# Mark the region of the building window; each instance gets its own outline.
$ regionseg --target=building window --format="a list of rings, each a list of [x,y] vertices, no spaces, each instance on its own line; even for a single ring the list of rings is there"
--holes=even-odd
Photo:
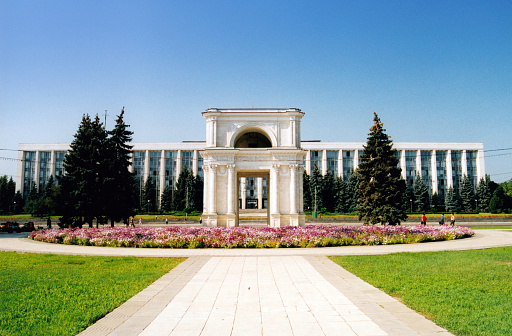
[[[342,157],[343,161],[343,180],[347,180],[354,169],[354,151],[343,151]]]
[[[477,165],[477,160],[476,162],[477,156],[477,151],[467,151],[466,153],[467,169],[467,175],[471,182],[474,189],[476,190],[477,184],[478,184]]]
[[[165,154],[165,185],[170,187],[172,189],[174,188],[176,180],[176,176],[177,156],[177,151],[166,151]]]
[[[41,192],[45,189],[48,180],[51,174],[51,152],[40,152],[39,155],[39,182],[38,191]]]
[[[138,189],[139,191],[139,206],[141,206],[140,201],[141,203],[142,195],[142,191],[144,187],[144,177],[145,155],[145,151],[134,151],[133,154],[133,172],[136,184],[137,191]]]
[[[181,151],[181,169],[183,169],[185,168],[192,172],[193,168],[193,151]]]
[[[453,188],[456,193],[458,193],[462,177],[462,166],[461,161],[462,155],[462,151],[457,151],[453,150],[451,151],[452,171],[452,176]]]
[[[412,187],[417,173],[416,166],[416,151],[408,150],[405,152],[406,164],[406,180],[408,187]]]
[[[161,151],[150,151],[149,154],[150,155],[149,160],[150,175],[152,179],[155,184],[156,196],[156,203],[159,204],[160,186],[160,177],[161,155]]]
[[[421,151],[421,156],[420,154],[421,162],[421,175],[424,183],[428,188],[430,193],[432,189],[432,183],[431,160],[432,152],[430,151]]]
[[[63,168],[63,163],[66,152],[55,152],[56,159],[55,160],[55,167],[56,183],[58,183],[59,179],[57,179],[65,174],[64,166]]]
[[[23,179],[23,196],[26,200],[29,195],[35,181],[36,154],[36,152],[24,152],[24,159],[23,164],[24,162]]]
[[[447,184],[446,179],[447,172],[446,171],[446,162],[447,152],[445,151],[436,151],[436,164],[437,176],[438,190],[438,194],[441,200],[444,200],[446,184]]]
[[[322,155],[323,151],[310,151],[311,156],[310,157],[310,167],[311,175],[313,172],[315,167],[317,167],[320,171],[321,173],[322,169]]]
[[[327,170],[331,172],[335,177],[338,176],[338,151],[327,151]]]
[[[198,159],[197,164],[197,176],[199,176],[202,180],[204,177],[204,173],[202,169],[203,163],[203,159],[201,155],[198,150],[197,155]]]

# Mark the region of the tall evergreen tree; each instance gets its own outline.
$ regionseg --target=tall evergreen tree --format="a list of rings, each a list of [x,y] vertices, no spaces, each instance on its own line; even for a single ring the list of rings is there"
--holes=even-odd
[[[323,183],[322,192],[322,202],[327,212],[332,212],[335,210],[336,200],[335,202],[336,190],[336,182],[333,173],[329,170],[322,178],[322,185]]]
[[[143,209],[147,211],[148,212],[157,210],[157,203],[156,186],[152,177],[148,176],[144,185],[142,199],[142,203]]]
[[[105,156],[105,148],[107,135],[105,130],[97,115],[93,121],[88,115],[84,115],[81,123],[68,152],[65,157],[63,163],[66,173],[62,181],[62,191],[66,197],[67,214],[80,220],[83,218],[92,228],[92,222],[94,218],[100,218],[104,213],[105,209],[105,205],[100,195],[105,192],[104,183],[104,179],[108,171],[108,166]]]
[[[481,212],[487,212],[489,208],[489,204],[492,197],[492,194],[489,187],[487,179],[481,178],[478,184],[477,189],[477,194],[478,208],[479,208]]]
[[[436,192],[432,195],[431,200],[432,206],[434,209],[434,211],[439,212],[443,210],[444,206],[444,199],[442,202],[437,192]]]
[[[415,206],[415,210],[419,212],[427,212],[430,208],[430,198],[428,189],[424,182],[419,174],[417,174],[414,181],[413,186],[414,202]]]
[[[459,199],[457,194],[452,187],[449,187],[446,192],[445,195],[445,205],[447,212],[457,212],[459,209]]]
[[[335,211],[341,213],[349,212],[348,211],[348,206],[349,202],[347,202],[347,199],[353,195],[348,195],[347,188],[347,183],[340,177],[336,177],[335,182]]]
[[[304,169],[303,178],[303,198],[304,210],[309,212],[312,208],[312,197],[310,181],[310,177]]]
[[[323,195],[323,188],[324,186],[323,181],[323,177],[318,167],[317,168],[316,164],[311,175],[310,181],[312,209],[314,211],[320,211],[324,207],[322,195]]]
[[[167,184],[162,192],[161,199],[161,210],[165,212],[168,212],[172,210],[172,204],[173,198],[172,199],[173,190]]]
[[[194,196],[195,190],[194,177],[192,173],[184,166],[180,172],[178,179],[176,183],[176,188],[174,192],[173,203],[173,210],[190,210],[190,208],[194,208]]]
[[[194,179],[194,210],[198,211],[202,211],[203,207],[204,186],[204,182],[202,178],[199,176],[195,176]]]
[[[470,180],[467,176],[468,175],[463,175],[460,190],[460,194],[461,206],[463,211],[471,211],[475,209],[475,205],[474,190],[473,186]]]
[[[366,223],[376,224],[377,223],[395,225],[407,219],[401,196],[405,193],[406,187],[404,182],[401,178],[401,171],[398,167],[398,160],[394,153],[395,153],[391,139],[386,133],[382,123],[376,113],[374,113],[374,124],[371,128],[357,172],[359,180],[358,195],[359,195],[358,214],[359,220],[363,220]]]
[[[11,204],[13,200],[15,194],[14,190],[11,190],[10,183],[12,181],[12,177],[9,181],[7,175],[5,175],[0,177],[0,214],[7,214],[10,210]]]
[[[124,107],[117,118],[115,126],[113,130],[109,132],[110,136],[107,141],[108,172],[105,181],[105,187],[104,198],[106,206],[106,214],[111,222],[112,227],[115,221],[125,220],[126,223],[128,218],[135,214],[134,209],[136,206],[137,199],[134,176],[129,170],[131,163],[130,156],[132,152],[132,147],[129,143],[131,142],[133,133],[127,129],[130,127],[124,121]]]
[[[348,179],[346,183],[347,196],[346,201],[346,208],[348,212],[353,212],[357,211],[357,207],[359,200],[358,190],[359,186],[359,180],[358,175],[356,171],[351,171],[349,175]]]

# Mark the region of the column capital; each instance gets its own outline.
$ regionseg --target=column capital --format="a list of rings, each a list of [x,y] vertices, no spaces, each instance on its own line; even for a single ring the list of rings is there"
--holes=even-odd
[[[280,167],[282,165],[278,164],[274,163],[276,164],[272,164],[272,169],[277,171]]]
[[[290,168],[292,171],[296,171],[300,168],[298,167],[302,167],[298,164],[290,164]]]
[[[209,164],[209,169],[214,172],[216,172],[217,168],[218,165],[216,164]]]
[[[228,171],[233,172],[235,170],[236,166],[235,164],[228,164],[227,167]]]

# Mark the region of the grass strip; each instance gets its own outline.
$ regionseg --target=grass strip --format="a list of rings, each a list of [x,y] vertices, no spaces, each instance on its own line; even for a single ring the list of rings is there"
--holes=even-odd
[[[482,250],[437,252],[421,253],[405,253],[377,256],[354,256],[332,257],[332,260],[370,284],[397,298],[411,308],[419,312],[440,326],[457,335],[509,335],[512,328],[512,319],[510,315],[512,308],[512,246]]]
[[[15,335],[75,335],[89,326],[142,290],[183,261],[183,258],[151,258],[72,256],[36,254],[24,254],[12,252],[0,252],[0,335],[6,336]]]

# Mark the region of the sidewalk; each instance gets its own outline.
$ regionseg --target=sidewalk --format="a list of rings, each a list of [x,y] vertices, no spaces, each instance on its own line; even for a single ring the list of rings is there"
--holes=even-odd
[[[512,231],[498,230],[476,230],[476,237],[453,241],[403,245],[294,249],[208,249],[180,250],[113,248],[56,245],[31,241],[19,235],[0,235],[0,250],[11,250],[24,252],[92,255],[153,256],[164,257],[185,256],[189,258],[141,292],[84,331],[81,335],[311,335],[451,335],[446,331],[386,294],[363,281],[332,262],[325,255],[379,254],[409,252],[474,249],[512,245]]]

